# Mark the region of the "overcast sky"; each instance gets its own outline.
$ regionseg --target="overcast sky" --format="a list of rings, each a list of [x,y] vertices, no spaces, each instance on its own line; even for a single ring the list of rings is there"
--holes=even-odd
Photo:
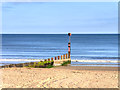
[[[5,34],[16,34],[14,33],[21,34],[61,34],[70,32],[76,34],[93,34],[98,33],[96,34],[107,33],[117,33],[118,31],[118,3],[116,2],[101,2],[103,3],[97,2],[47,2],[35,2],[37,3],[31,2],[24,3],[22,2],[20,3],[10,2],[8,3],[3,3],[2,6],[2,33]]]

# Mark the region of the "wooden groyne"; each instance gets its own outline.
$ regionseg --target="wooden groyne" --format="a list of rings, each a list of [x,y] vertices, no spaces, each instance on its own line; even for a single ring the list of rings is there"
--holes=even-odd
[[[54,64],[54,66],[58,66],[62,64],[63,62],[67,61],[71,61],[71,58],[68,58],[68,54],[66,54],[59,56],[55,57]],[[58,58],[57,60],[55,59]]]
[[[72,59],[68,58],[68,54],[64,54],[64,55],[52,57],[47,59],[45,59],[41,61],[41,60],[37,62],[30,62],[15,64],[11,64],[0,66],[0,68],[5,68],[18,67],[25,67],[36,66],[34,67],[38,68],[36,67],[41,68],[43,67],[44,68],[49,65],[58,66],[62,64],[63,62],[68,61],[72,61],[70,60]],[[42,66],[42,64],[43,64],[43,65]]]

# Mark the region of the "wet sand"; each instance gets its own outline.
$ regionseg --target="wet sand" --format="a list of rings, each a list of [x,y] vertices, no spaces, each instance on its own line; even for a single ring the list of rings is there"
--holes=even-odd
[[[118,88],[118,68],[114,67],[96,67],[78,66],[58,66],[60,67],[48,68],[10,68],[0,69],[1,72],[2,70],[2,80],[3,82],[2,87],[5,88]]]

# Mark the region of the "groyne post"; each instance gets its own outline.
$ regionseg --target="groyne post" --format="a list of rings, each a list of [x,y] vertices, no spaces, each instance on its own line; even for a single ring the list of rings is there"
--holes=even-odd
[[[63,56],[63,59],[65,59],[65,53]]]
[[[61,55],[61,61],[63,59],[63,55]]]
[[[68,47],[68,58],[70,58],[71,50],[71,41],[70,43],[71,39],[70,40],[71,33],[68,33],[69,38]]]
[[[50,58],[48,58],[48,61],[50,61]]]
[[[66,60],[68,58],[68,54],[66,54]]]
[[[58,61],[60,58],[60,56],[58,56]]]
[[[57,57],[55,57],[55,60],[57,60]]]
[[[53,60],[53,57],[50,59]]]

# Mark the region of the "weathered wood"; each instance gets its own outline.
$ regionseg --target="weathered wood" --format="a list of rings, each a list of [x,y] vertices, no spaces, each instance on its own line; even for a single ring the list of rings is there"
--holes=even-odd
[[[50,59],[53,60],[53,57]]]
[[[70,41],[68,44],[68,58],[70,58],[71,50],[70,45]]]
[[[63,59],[63,55],[61,55],[61,61]]]
[[[55,57],[55,60],[57,60],[57,57]]]
[[[72,57],[70,56],[71,52],[71,40],[70,39],[71,33],[68,33],[69,38],[68,47],[68,58]]]
[[[43,60],[46,61],[47,61],[47,59]]]
[[[10,68],[15,66],[13,65],[15,64],[10,64],[9,66]]]
[[[68,59],[68,54],[66,54],[66,59]]]
[[[63,62],[67,61],[71,61],[71,59],[69,57],[68,59],[56,60],[54,62],[54,66],[58,66],[62,64]]]
[[[60,58],[60,56],[58,56],[58,61]]]
[[[63,59],[65,59],[65,55],[63,55]]]
[[[50,58],[48,58],[48,61],[50,61]]]

